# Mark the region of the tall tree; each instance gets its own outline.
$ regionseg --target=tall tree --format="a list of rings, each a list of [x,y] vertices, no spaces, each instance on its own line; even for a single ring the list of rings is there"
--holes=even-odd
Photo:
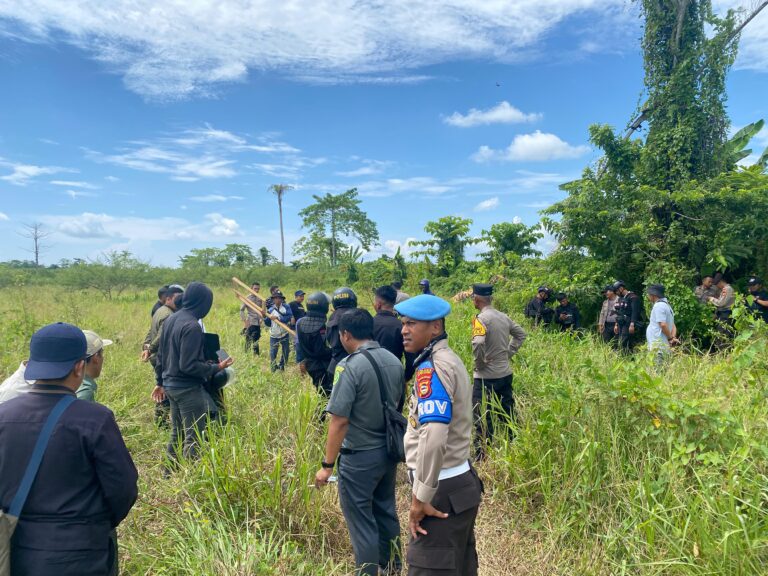
[[[509,264],[509,254],[515,254],[520,257],[529,256],[536,256],[542,254],[533,247],[544,236],[539,226],[529,227],[522,223],[516,222],[505,222],[492,225],[489,230],[483,231],[482,240],[489,245],[490,251],[480,255],[491,264],[495,262]]]
[[[267,266],[271,264],[276,263],[276,259],[271,253],[267,247],[263,246],[258,250],[260,262],[262,266]]]
[[[439,273],[445,277],[456,269],[465,259],[464,253],[466,246],[477,243],[480,239],[469,237],[469,229],[473,220],[454,216],[447,216],[435,221],[431,221],[427,223],[424,230],[433,237],[429,240],[411,241],[409,246],[422,246],[423,250],[413,252],[413,256],[430,256],[436,258]]]
[[[32,241],[32,247],[25,250],[33,254],[36,268],[40,266],[40,257],[44,251],[51,247],[49,244],[45,244],[43,240],[51,235],[50,231],[45,230],[44,225],[38,222],[35,222],[31,224],[23,224],[24,230],[18,234]]]
[[[282,201],[286,192],[293,189],[293,186],[282,184],[274,184],[269,187],[269,191],[276,195],[278,201],[280,225],[281,243],[281,263],[285,266],[285,246],[284,235],[283,218]]]
[[[350,249],[343,239],[354,238],[359,242],[363,250],[368,250],[379,241],[379,236],[376,224],[366,214],[360,207],[357,189],[353,188],[343,193],[335,195],[327,193],[323,196],[313,195],[315,202],[306,207],[299,212],[303,222],[301,227],[309,231],[309,235],[301,238],[294,248],[295,253],[313,260],[327,260],[334,267],[339,264],[341,252]]]

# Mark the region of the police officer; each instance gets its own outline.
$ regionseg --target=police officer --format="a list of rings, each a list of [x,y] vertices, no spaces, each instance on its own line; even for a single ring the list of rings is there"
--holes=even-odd
[[[447,574],[476,575],[479,568],[475,544],[474,525],[482,495],[482,483],[469,463],[472,422],[472,390],[468,374],[460,358],[449,347],[445,330],[445,318],[450,312],[450,304],[434,295],[419,295],[396,305],[395,309],[403,318],[403,338],[406,351],[417,353],[414,391],[409,403],[409,423],[405,436],[406,463],[413,486],[409,517],[410,542],[407,553],[410,576],[435,576]]]
[[[331,381],[328,376],[328,368],[331,358],[331,351],[326,342],[326,319],[330,303],[328,296],[322,292],[313,292],[306,300],[307,315],[297,324],[296,329],[299,344],[303,357],[302,362],[314,385],[320,393],[327,396],[331,391]]]
[[[768,291],[765,290],[763,286],[763,281],[759,277],[753,276],[749,278],[747,283],[749,291],[753,298],[752,302],[749,307],[756,316],[766,322],[768,322]]]
[[[619,297],[615,307],[616,315],[616,324],[614,331],[618,338],[618,346],[621,351],[626,352],[631,352],[637,341],[637,335],[640,334],[643,326],[642,317],[643,304],[639,296],[633,292],[628,290],[623,281],[619,280],[614,283],[614,291]]]
[[[531,319],[536,327],[541,324],[548,326],[552,321],[555,312],[546,304],[550,301],[551,295],[551,290],[545,286],[539,286],[536,296],[529,301],[524,309],[524,313],[526,317]]]
[[[493,287],[489,284],[473,284],[473,306],[480,312],[472,320],[472,345],[474,360],[474,383],[472,399],[475,413],[476,441],[478,458],[482,458],[484,454],[483,437],[491,438],[493,434],[493,423],[490,410],[482,410],[483,395],[490,404],[493,398],[498,398],[505,413],[511,420],[514,412],[514,402],[512,386],[513,376],[509,361],[518,351],[527,336],[523,328],[503,313],[493,307]]]
[[[332,302],[334,310],[329,319],[327,324],[326,341],[331,351],[331,358],[328,368],[328,374],[329,382],[333,381],[335,368],[339,361],[348,355],[341,343],[338,325],[340,317],[347,311],[357,307],[357,297],[355,293],[351,288],[345,287],[341,287],[334,292],[332,298]]]
[[[580,313],[577,306],[569,301],[568,295],[561,292],[556,295],[556,299],[559,303],[555,310],[554,315],[555,323],[559,326],[561,331],[572,331],[580,329]]]

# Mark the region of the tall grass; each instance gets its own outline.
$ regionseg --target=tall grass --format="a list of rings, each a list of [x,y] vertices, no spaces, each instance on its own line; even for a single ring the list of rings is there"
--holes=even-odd
[[[765,335],[739,342],[731,356],[675,356],[663,372],[656,372],[642,353],[628,361],[594,340],[533,330],[513,364],[518,417],[509,436],[498,433],[487,460],[478,467],[487,489],[477,527],[482,574],[762,574],[768,561],[768,494]],[[140,499],[119,531],[124,574],[298,575],[351,573],[351,550],[333,486],[319,491],[309,486],[322,456],[324,429],[318,417],[322,404],[312,386],[292,366],[285,374],[271,375],[266,357],[254,358],[244,352],[236,303],[221,290],[205,325],[222,336],[223,345],[236,359],[238,381],[226,390],[231,419],[226,427],[215,426],[198,462],[186,463],[168,480],[162,478],[162,458],[167,434],[152,423],[150,366],[138,362],[140,343],[148,326],[152,294],[128,293],[110,302],[95,294],[19,287],[1,291],[0,316],[6,329],[1,337],[0,367],[9,374],[25,356],[29,336],[39,325],[56,320],[72,321],[117,341],[107,350],[105,371],[99,382],[98,399],[114,411],[141,474]],[[461,303],[447,321],[451,344],[471,368],[470,304]],[[408,488],[402,476],[398,487],[401,518],[405,522]]]

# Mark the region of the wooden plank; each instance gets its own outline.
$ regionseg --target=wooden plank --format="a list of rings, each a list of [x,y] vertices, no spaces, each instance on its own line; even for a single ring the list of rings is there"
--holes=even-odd
[[[250,309],[255,312],[262,313],[255,304],[242,294],[235,289],[235,293],[238,299]],[[295,331],[285,324],[279,320],[270,317],[270,321],[274,322],[287,331],[293,336],[295,336]]]
[[[247,291],[251,295],[258,299],[262,308],[262,313],[265,314],[267,309],[265,308],[266,302],[264,298],[259,294],[253,290],[246,284],[240,280],[236,277],[232,277],[232,281]]]

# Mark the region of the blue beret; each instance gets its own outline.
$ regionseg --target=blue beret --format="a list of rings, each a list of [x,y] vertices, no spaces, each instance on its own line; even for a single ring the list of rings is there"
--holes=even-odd
[[[450,304],[446,301],[434,295],[423,294],[408,299],[396,305],[395,309],[400,315],[405,316],[418,321],[431,321],[443,318],[449,314],[451,310]]]

